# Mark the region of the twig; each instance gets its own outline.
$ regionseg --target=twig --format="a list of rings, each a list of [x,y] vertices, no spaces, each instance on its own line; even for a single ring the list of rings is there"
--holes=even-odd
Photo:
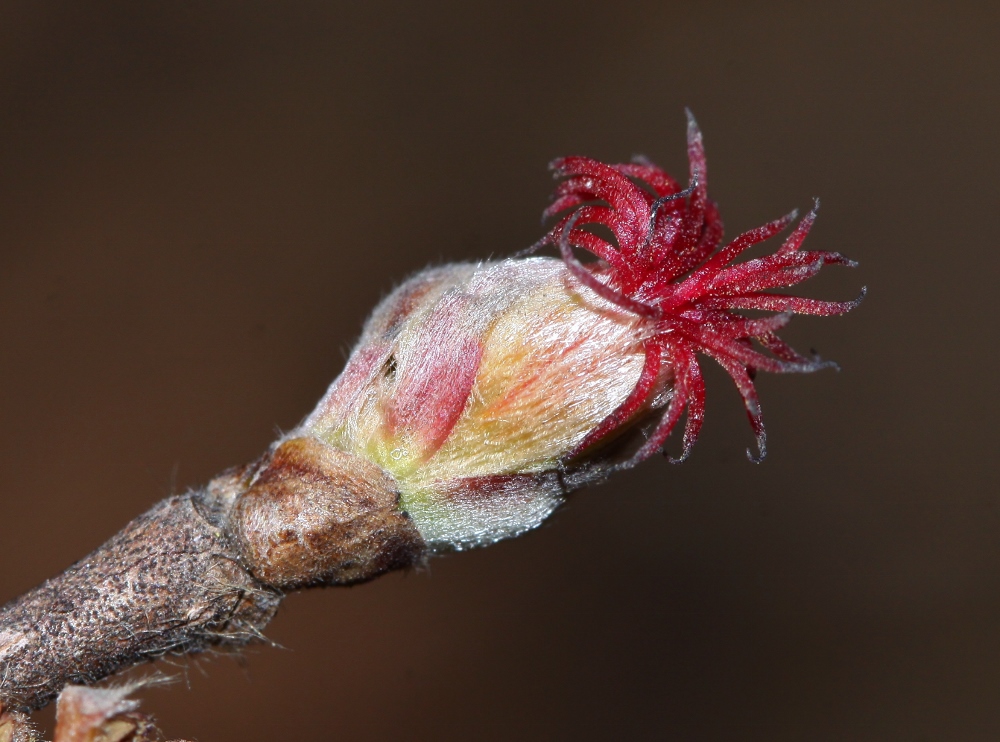
[[[318,450],[322,444],[306,439],[286,440],[259,464],[222,475],[204,490],[164,500],[132,522],[92,554],[0,610],[0,699],[8,709],[31,710],[50,702],[67,683],[90,684],[122,669],[168,653],[190,654],[216,646],[240,646],[257,639],[275,613],[285,590],[317,584],[351,584],[412,563],[422,554],[422,542],[409,520],[395,510],[395,496],[363,487],[356,470],[359,464],[344,455]]]

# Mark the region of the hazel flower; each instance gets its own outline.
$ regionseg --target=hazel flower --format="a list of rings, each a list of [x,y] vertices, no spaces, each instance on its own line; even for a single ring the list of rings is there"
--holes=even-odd
[[[405,511],[430,549],[482,546],[538,526],[560,503],[568,490],[603,476],[613,466],[630,466],[659,451],[687,409],[682,459],[688,456],[703,421],[705,391],[698,356],[710,356],[730,374],[743,398],[760,453],[750,459],[759,462],[765,454],[765,433],[753,378],[755,371],[808,372],[834,364],[799,355],[776,336],[794,312],[825,315],[846,313],[859,302],[828,302],[771,293],[771,289],[793,286],[814,275],[825,264],[855,265],[838,254],[800,249],[815,218],[815,208],[771,256],[733,263],[746,248],[781,233],[796,218],[794,213],[741,235],[719,249],[723,231],[716,205],[708,199],[706,166],[700,131],[689,116],[690,185],[685,188],[648,161],[610,166],[581,156],[556,160],[551,166],[561,181],[546,217],[570,210],[539,243],[557,246],[562,259],[527,257],[430,269],[405,282],[376,309],[346,367],[315,410],[291,437],[309,436],[372,463],[392,478]],[[747,319],[739,310],[767,310],[779,313],[763,319]],[[614,243],[582,227],[594,224],[611,231]],[[599,261],[582,265],[573,248],[591,252]],[[641,432],[648,436],[622,458],[621,450]]]
[[[256,461],[221,474],[204,488],[165,499],[69,569],[0,609],[0,737],[22,734],[21,711],[41,707],[67,683],[91,683],[120,669],[168,652],[195,653],[218,645],[240,646],[259,637],[287,591],[317,585],[350,585],[417,563],[431,553],[486,545],[538,526],[575,489],[659,452],[686,412],[680,460],[689,456],[706,412],[700,360],[706,356],[725,368],[742,396],[759,450],[750,460],[761,461],[767,442],[753,379],[756,372],[811,372],[832,364],[794,352],[777,334],[794,313],[829,315],[847,312],[859,303],[821,301],[774,292],[814,276],[826,264],[854,265],[837,253],[801,249],[816,215],[813,209],[771,255],[735,262],[748,247],[778,235],[796,219],[794,213],[725,242],[717,207],[709,198],[702,138],[693,119],[688,120],[689,185],[685,188],[648,161],[609,165],[578,156],[552,163],[560,182],[546,216],[562,216],[536,247],[555,246],[560,257],[523,257],[429,269],[401,285],[376,308],[344,370],[309,417]],[[84,725],[140,724],[109,695],[111,705]],[[597,261],[580,263],[577,251],[590,252]],[[763,310],[771,317],[746,317],[742,312]]]

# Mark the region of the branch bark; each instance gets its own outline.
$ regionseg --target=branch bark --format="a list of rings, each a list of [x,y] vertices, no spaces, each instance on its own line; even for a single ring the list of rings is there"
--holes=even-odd
[[[286,440],[254,465],[227,472],[201,491],[168,498],[140,516],[88,557],[0,609],[0,700],[6,709],[31,710],[51,702],[66,684],[90,684],[124,668],[168,654],[195,653],[217,646],[240,646],[257,639],[276,612],[284,591],[316,585],[345,585],[364,581],[421,559],[424,543],[406,514],[398,510],[398,496],[390,478],[364,461],[333,449],[312,438]]]

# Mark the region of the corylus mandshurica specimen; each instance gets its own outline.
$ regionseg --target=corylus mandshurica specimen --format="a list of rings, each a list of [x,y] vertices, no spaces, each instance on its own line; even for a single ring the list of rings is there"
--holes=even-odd
[[[701,134],[689,113],[687,144],[690,172],[686,187],[646,160],[610,165],[582,157],[559,158],[551,166],[560,182],[545,216],[562,216],[536,246],[510,259],[430,268],[403,283],[374,310],[345,368],[311,414],[256,461],[220,475],[203,489],[169,498],[135,520],[91,555],[0,610],[0,701],[13,712],[42,707],[68,683],[89,684],[143,660],[257,640],[287,591],[313,586],[355,584],[443,553],[491,544],[537,527],[574,491],[661,452],[672,431],[685,419],[679,461],[689,456],[705,415],[705,387],[700,364],[706,356],[723,367],[740,391],[757,444],[752,461],[763,460],[767,444],[754,379],[755,372],[811,372],[834,364],[801,355],[777,337],[793,313],[832,315],[849,311],[861,301],[822,301],[774,292],[812,278],[824,264],[855,265],[837,253],[802,249],[816,215],[814,208],[772,254],[736,263],[742,252],[791,226],[795,212],[725,242],[717,205],[708,198],[706,163]],[[558,258],[530,255],[545,245],[556,249]],[[747,317],[745,310],[772,312],[768,317]],[[583,251],[597,259],[580,262]]]

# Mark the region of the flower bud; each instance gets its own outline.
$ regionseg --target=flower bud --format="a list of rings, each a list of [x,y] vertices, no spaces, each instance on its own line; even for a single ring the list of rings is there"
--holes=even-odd
[[[689,185],[685,188],[647,160],[613,166],[582,157],[560,158],[552,166],[560,182],[546,216],[562,216],[536,247],[556,247],[560,258],[526,257],[429,269],[405,282],[376,308],[343,372],[307,419],[254,463],[224,472],[205,488],[162,501],[72,568],[0,609],[0,741],[21,742],[31,733],[19,712],[46,704],[66,682],[90,681],[167,651],[196,652],[218,645],[241,645],[259,636],[286,591],[314,585],[348,585],[418,562],[430,553],[486,545],[536,527],[561,503],[568,492],[654,455],[684,417],[682,461],[698,437],[706,407],[700,357],[717,361],[736,383],[757,441],[756,463],[764,458],[766,438],[754,380],[757,372],[809,372],[834,365],[798,354],[777,336],[793,313],[832,315],[850,311],[860,300],[829,303],[770,291],[799,284],[828,264],[854,265],[838,253],[801,250],[817,212],[809,212],[773,254],[735,263],[744,250],[778,234],[795,220],[794,212],[724,243],[718,208],[707,196],[707,171],[700,131],[688,120]],[[70,690],[60,703],[60,727],[67,739],[145,735],[152,729],[119,694]],[[597,260],[581,264],[576,252],[588,252]],[[776,313],[765,317],[744,317],[745,310]]]
[[[638,382],[644,362],[641,319],[579,284],[560,259],[530,258],[470,265],[454,265],[425,272],[401,286],[376,309],[343,373],[295,435],[311,435],[334,447],[375,463],[392,477],[400,491],[400,503],[431,548],[461,548],[487,544],[537,526],[561,502],[566,486],[562,474],[587,436],[619,407]]]
[[[539,244],[556,246],[562,259],[530,257],[430,269],[405,282],[374,311],[345,369],[310,416],[284,440],[315,440],[378,471],[398,502],[430,550],[460,549],[492,543],[536,527],[561,503],[568,490],[601,477],[615,467],[630,466],[660,450],[686,410],[682,459],[688,456],[704,417],[704,386],[698,356],[712,357],[730,374],[743,398],[760,453],[747,455],[759,462],[766,452],[763,422],[753,380],[756,371],[807,372],[834,365],[798,354],[776,336],[793,313],[840,314],[858,302],[828,302],[770,293],[769,289],[796,285],[829,263],[854,265],[837,253],[800,250],[816,216],[813,209],[772,256],[733,263],[748,247],[778,234],[794,220],[795,213],[745,233],[720,248],[723,230],[717,207],[707,196],[707,172],[700,131],[689,117],[690,184],[686,189],[646,160],[612,166],[577,156],[552,163],[557,177],[564,178],[546,215],[569,211]],[[740,310],[778,311],[773,317],[751,319]],[[590,252],[598,261],[582,265],[574,250]]]

